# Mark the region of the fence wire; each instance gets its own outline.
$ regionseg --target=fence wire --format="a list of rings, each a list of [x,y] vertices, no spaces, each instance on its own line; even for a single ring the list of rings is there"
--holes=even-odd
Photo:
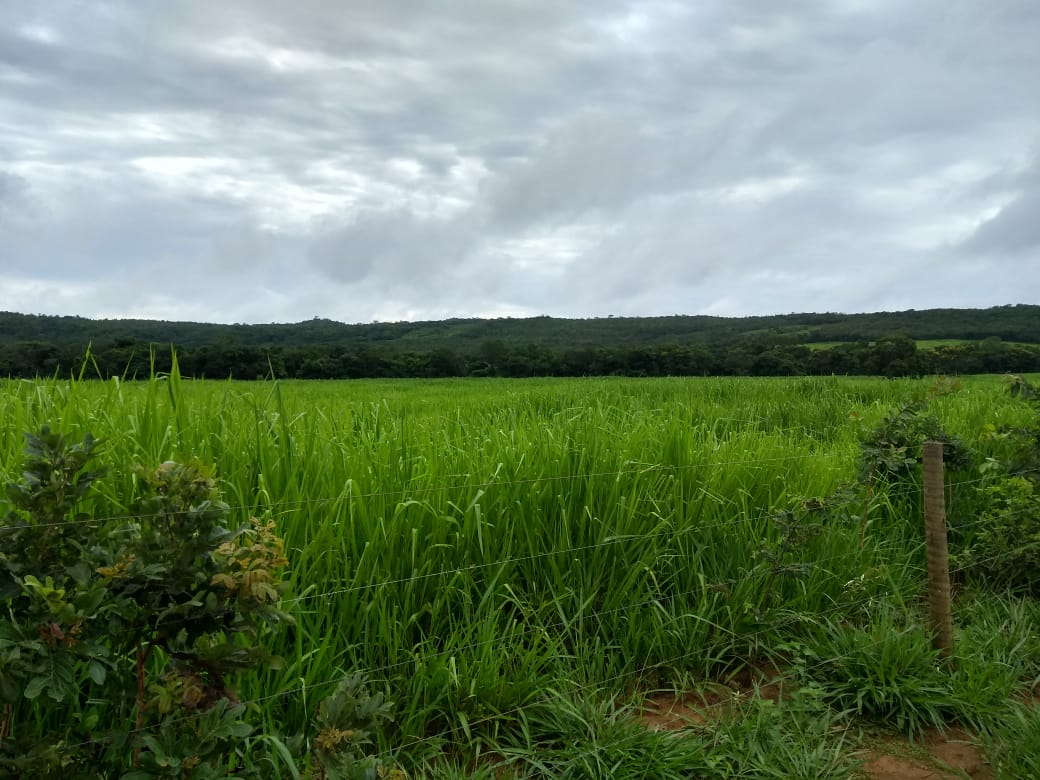
[[[339,495],[289,502],[268,508],[278,517],[286,516],[303,508],[355,500],[372,500],[397,496],[409,498],[443,492],[479,490],[554,482],[611,478],[655,472],[666,474],[698,469],[795,461],[816,457],[811,454],[733,461],[708,461],[684,465],[646,464],[624,469],[559,476],[545,476],[508,480],[494,480],[410,489],[356,493],[349,487]],[[678,538],[774,516],[778,513],[764,510],[757,518],[744,513],[739,517],[691,526],[677,531],[665,527],[643,535],[622,534],[586,545],[544,551],[377,582],[349,585],[287,599],[281,603],[286,606],[372,590],[508,567],[557,556],[573,554],[635,541],[651,541],[658,537]],[[540,635],[550,636],[570,631],[575,625],[604,619],[646,608],[659,609],[662,596],[672,600],[688,598],[704,591],[700,588],[665,594],[657,594],[635,602],[509,632],[365,670],[371,678],[390,678],[417,664],[435,662],[502,643]],[[628,680],[640,679],[678,665],[691,655],[686,652],[583,685],[569,686],[567,693],[576,696]],[[668,616],[668,622],[697,621],[724,635],[741,642],[760,643],[775,626],[742,633],[705,617],[688,612]],[[240,702],[249,707],[264,705],[276,700],[328,690],[342,680],[338,678],[308,683]],[[140,517],[132,513],[38,524],[5,525],[10,531],[34,527],[111,523],[125,521],[130,525]],[[405,753],[427,743],[435,744],[459,734],[462,724],[456,724],[447,729],[397,744],[395,752]],[[876,594],[817,611],[809,618],[818,620],[878,603]],[[880,500],[906,498],[921,493],[918,484],[878,493],[867,499],[867,513]],[[532,702],[485,717],[466,721],[465,730],[519,716]],[[841,496],[807,507],[806,513],[823,513],[851,505],[847,497]],[[110,744],[112,737],[104,737],[61,746],[61,752],[67,755],[86,748]],[[947,490],[984,483],[991,478],[985,476],[946,483]],[[854,552],[800,562],[816,566],[850,558]],[[163,722],[169,726],[202,717],[205,713],[190,713]],[[805,666],[804,672],[851,657],[852,653]],[[1008,554],[1003,554],[972,562],[973,566],[995,563]],[[987,522],[981,519],[957,524],[957,532]],[[908,560],[895,564],[918,573],[926,571]],[[127,732],[120,738],[133,737],[155,727],[144,727]],[[256,504],[231,506],[231,511],[252,511]],[[732,702],[717,702],[704,708],[732,706]],[[954,568],[950,574],[963,573],[967,567]],[[608,743],[597,746],[597,751],[612,745]]]

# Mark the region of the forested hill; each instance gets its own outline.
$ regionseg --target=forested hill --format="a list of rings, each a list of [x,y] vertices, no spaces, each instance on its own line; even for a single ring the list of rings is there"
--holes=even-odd
[[[253,346],[291,346],[380,344],[405,350],[421,348],[447,348],[463,351],[473,350],[488,340],[536,344],[552,348],[640,346],[669,343],[689,344],[752,339],[785,343],[816,343],[876,340],[897,334],[920,340],[980,340],[994,337],[1007,341],[1040,344],[1040,306],[1020,305],[980,309],[941,309],[863,314],[797,314],[736,318],[704,316],[628,317],[565,319],[547,317],[487,319],[452,319],[444,321],[346,324],[320,318],[293,324],[224,325],[220,324],[121,319],[106,320],[0,312],[0,342],[33,341],[61,344],[104,344],[126,341],[179,345],[189,347],[231,343]]]
[[[96,370],[105,375],[137,375],[148,369],[153,345],[159,362],[174,344],[183,368],[196,375],[252,377],[271,373],[300,377],[582,374],[590,373],[665,374],[913,373],[943,368],[923,359],[945,349],[948,357],[972,358],[951,365],[952,371],[1033,370],[1028,357],[1040,353],[1040,306],[1018,305],[981,309],[941,309],[863,314],[797,314],[736,318],[703,316],[621,317],[586,319],[533,318],[455,319],[442,321],[352,324],[316,319],[294,324],[228,325],[140,320],[103,320],[0,312],[0,376],[23,376],[78,370],[89,343]]]

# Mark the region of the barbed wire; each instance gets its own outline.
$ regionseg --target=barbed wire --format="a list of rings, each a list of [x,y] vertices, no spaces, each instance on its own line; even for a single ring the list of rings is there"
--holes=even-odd
[[[674,664],[691,654],[688,652],[649,664],[634,672],[625,671],[613,676],[569,689],[570,693],[591,691],[611,682],[618,682],[626,678],[643,676],[648,672],[657,670]],[[887,634],[865,643],[857,650],[844,654],[821,659],[801,666],[799,670],[801,674],[809,674],[814,670],[851,658],[860,656],[863,651],[878,648],[891,639]],[[741,691],[735,691],[733,698],[710,702],[703,702],[694,711],[696,715],[702,718],[712,710],[734,708],[739,702]],[[443,731],[398,745],[396,752],[401,753],[425,743],[437,741],[456,734],[459,728],[454,726]],[[465,722],[467,728],[496,721],[509,716],[518,714],[531,705],[527,704],[482,718]],[[868,597],[858,601],[815,613],[814,617],[820,617],[857,607],[877,603],[877,597]],[[594,748],[584,753],[579,753],[576,757],[591,756],[608,748],[620,746],[635,737],[630,733],[613,742],[598,742]],[[757,641],[761,633],[746,635],[737,634],[717,624],[712,624],[718,629],[731,634],[738,639],[753,638]],[[783,676],[776,676],[768,680],[765,684],[785,683]],[[954,654],[950,660],[962,660],[963,656]],[[753,682],[753,690],[758,691],[758,684]],[[694,723],[695,727],[703,723]],[[552,702],[542,701],[547,704]]]
[[[685,652],[667,659],[648,664],[636,671],[624,671],[610,677],[598,679],[584,685],[579,685],[569,689],[570,693],[579,693],[601,688],[605,685],[618,682],[627,678],[638,678],[644,676],[649,672],[668,667],[688,657],[691,653]],[[871,642],[866,643],[858,650],[825,659],[804,666],[801,671],[807,673],[814,669],[860,655],[862,649],[879,647],[885,642],[890,640],[890,636],[883,636]],[[404,743],[396,747],[400,753],[428,742],[434,742],[453,735],[457,730],[456,726],[443,731]],[[526,704],[482,718],[467,721],[468,728],[496,721],[519,713],[532,705]],[[693,617],[739,640],[753,639],[756,643],[765,631],[763,630],[749,634],[739,634],[703,617],[695,615],[685,615],[682,617]],[[816,613],[813,617],[819,617],[860,606],[876,603],[876,597],[868,597],[858,601]],[[733,706],[735,702],[729,699],[702,706],[701,711]],[[599,748],[610,746],[611,743],[600,743]],[[617,744],[623,743],[624,739]]]
[[[345,595],[385,587],[404,585],[423,580],[443,578],[490,568],[501,567],[580,552],[621,543],[669,536],[673,538],[748,522],[751,518],[746,515],[713,523],[699,523],[680,530],[662,529],[646,534],[623,534],[582,546],[558,549],[419,574],[401,578],[348,586],[286,599],[283,603],[287,605],[340,595]],[[841,495],[807,508],[806,512],[820,512],[850,504],[849,500]],[[920,489],[917,485],[883,493],[886,498],[899,498],[919,493]],[[984,476],[947,483],[949,488],[980,483],[990,478]],[[92,518],[66,522],[71,523],[93,523],[124,519],[124,515],[101,519]],[[612,472],[596,472],[585,476],[616,476],[632,473],[632,469]],[[371,494],[358,494],[356,498],[391,495],[397,492],[380,492]],[[957,530],[988,521],[982,519],[969,523],[958,524]],[[518,481],[505,481],[470,487],[487,487],[491,484],[508,486]],[[760,518],[767,518],[781,513],[774,510],[761,512]],[[847,557],[843,555],[827,559],[810,561],[814,564]],[[726,465],[722,462],[696,465],[691,467]],[[26,525],[5,526],[13,530],[34,526]],[[315,499],[311,502],[342,500],[338,497],[332,499]],[[752,460],[745,463],[769,462],[774,459]],[[67,524],[63,523],[39,524],[35,527]],[[869,499],[871,504],[880,497],[877,493]],[[524,484],[535,479],[518,482]]]
[[[685,465],[647,464],[619,470],[469,483],[354,494],[351,485],[340,495],[280,503],[285,508],[277,516],[287,515],[301,507],[323,503],[410,495],[415,496],[453,490],[466,490],[579,480],[658,472],[665,474],[694,469],[793,461],[816,457],[813,453],[765,458],[706,462]],[[745,511],[740,517],[704,524],[694,524],[682,529],[661,528],[648,534],[621,534],[586,545],[550,550],[384,581],[344,587],[284,600],[284,605],[385,587],[397,586],[432,578],[448,577],[494,567],[504,567],[554,556],[567,555],[617,544],[666,536],[677,538],[690,534],[755,521],[754,517]],[[673,594],[661,594],[619,607],[581,614],[546,625],[540,624],[521,630],[381,666],[368,670],[370,675],[390,675],[418,663],[426,663],[454,655],[469,653],[504,641],[569,630],[577,624],[660,604],[662,598],[670,600],[688,598],[705,590],[700,587]],[[750,633],[740,633],[702,616],[687,612],[669,616],[669,621],[696,620],[738,640],[758,642],[771,629],[766,627]],[[690,656],[687,652],[677,656],[570,689],[579,692],[663,668]],[[307,684],[240,702],[249,707],[309,691],[322,690],[341,681],[337,679]],[[128,514],[41,524],[7,525],[7,529],[137,520],[140,515]],[[809,617],[820,618],[840,611],[878,602],[878,596],[871,596],[815,612]],[[882,498],[895,498],[920,494],[920,485],[879,493],[868,499],[868,506]],[[426,742],[432,742],[456,733],[458,726],[400,745],[397,750],[404,751]],[[846,497],[838,497],[804,508],[805,512],[825,511],[850,503]],[[467,722],[467,728],[518,714],[524,707],[517,708]],[[986,482],[993,478],[988,475],[946,483],[947,489]],[[112,739],[107,737],[63,746],[63,752],[106,743]],[[855,557],[859,553],[848,553],[803,562],[814,565]],[[195,713],[163,722],[168,725],[199,717],[205,713]],[[986,518],[956,525],[958,530],[985,523]],[[850,657],[850,653],[813,664],[810,668]],[[1007,553],[970,564],[981,565],[1007,557]],[[129,737],[148,731],[150,726],[124,733]],[[923,570],[907,561],[898,565],[917,571]],[[250,509],[256,504],[243,504],[229,509]],[[762,517],[777,515],[775,510],[761,512]],[[951,572],[958,573],[970,568],[966,565]],[[736,503],[731,499],[722,503]]]
[[[568,548],[558,548],[541,552],[431,572],[390,580],[384,580],[307,594],[282,600],[281,604],[287,606],[309,601],[381,588],[408,584],[429,579],[444,578],[491,568],[500,568],[546,558],[563,556],[626,542],[652,540],[659,537],[668,537],[673,540],[702,532],[765,519],[777,515],[775,511],[762,510],[756,518],[746,514],[731,519],[708,523],[698,523],[677,531],[670,528],[664,528],[645,534],[620,534],[591,544]],[[821,512],[843,505],[844,499],[839,496],[828,502],[814,504],[808,511]],[[917,488],[909,487],[889,495],[907,495],[918,492]],[[849,557],[848,553],[813,562],[818,563]],[[116,635],[124,635],[138,631],[140,627],[129,627]],[[177,626],[177,620],[163,624],[168,628]],[[191,622],[189,618],[183,618],[181,622],[186,624]]]
[[[493,487],[503,487],[622,476],[633,474],[659,473],[666,474],[704,468],[714,468],[738,465],[753,465],[816,458],[816,453],[801,454],[764,458],[701,462],[681,465],[661,464],[645,464],[639,467],[609,471],[586,472],[568,475],[548,475],[510,480],[489,480],[484,482],[411,488],[405,487],[393,490],[353,493],[348,479],[348,490],[338,495],[278,502],[279,506],[287,508],[275,513],[277,517],[285,516],[302,507],[341,502],[345,500],[360,500],[398,496],[419,496],[450,491],[483,490]],[[152,516],[138,513],[125,513],[112,515],[82,517],[74,519],[37,523],[11,523],[0,526],[0,530],[19,530],[109,523],[122,520],[130,521],[143,519]],[[919,493],[920,487],[915,485],[904,489],[875,493],[870,499],[871,503],[881,498]],[[947,482],[946,489],[985,482],[992,479],[989,474],[971,479]],[[225,503],[222,508],[228,511],[252,510],[258,508],[256,503],[230,505]],[[1019,476],[1032,473],[1032,468],[1005,473],[1000,476]],[[169,512],[172,516],[191,514],[197,507]],[[837,474],[845,469],[832,469]]]
[[[558,629],[568,629],[576,623],[597,619],[646,606],[659,604],[658,596],[608,610],[596,611],[548,625],[540,625],[518,632],[508,632],[505,637],[499,636],[386,665],[365,671],[370,675],[386,674],[415,664],[458,655],[507,640],[538,634],[546,634]],[[601,678],[567,689],[570,694],[586,692],[621,680],[644,677],[649,672],[672,666],[690,655],[690,650],[667,659],[655,661],[636,670],[626,670],[605,678]],[[737,640],[757,644],[767,632],[776,630],[776,624],[766,625],[751,633],[739,633],[718,622],[690,612],[669,616],[671,622],[693,619]],[[307,683],[275,693],[244,700],[240,704],[255,706],[297,694],[326,689],[341,682],[341,677],[312,684]],[[871,595],[860,599],[838,604],[804,617],[816,619],[879,603],[879,596]],[[814,669],[860,655],[864,648],[878,647],[891,638],[886,635],[845,654],[822,659],[801,668],[801,673],[809,673]],[[423,743],[433,743],[456,734],[461,726],[453,725],[447,729],[397,745],[394,752],[400,754]],[[528,703],[481,718],[466,721],[466,729],[507,718],[518,714],[533,704]],[[69,753],[84,747],[108,744],[113,737],[103,737],[62,746],[61,753]],[[164,721],[163,727],[205,716],[199,712]],[[699,711],[734,706],[734,701],[720,701],[702,706]],[[142,727],[125,733],[121,737],[129,737],[149,731],[152,727]],[[681,592],[685,596],[700,592],[700,588]],[[611,745],[600,742],[599,750]]]
[[[451,657],[509,640],[541,634],[547,634],[557,629],[567,629],[573,624],[633,610],[638,607],[659,604],[660,595],[608,610],[597,611],[568,620],[561,620],[547,626],[540,625],[518,632],[509,632],[505,637],[497,636],[484,640],[365,670],[367,676],[374,677],[421,663]],[[340,683],[343,678],[339,677],[312,684],[306,683],[274,693],[242,700],[237,703],[248,707],[259,705],[296,694],[325,689]],[[770,628],[765,626],[749,634],[741,634],[717,622],[691,612],[682,612],[671,617],[674,622],[682,620],[695,620],[739,640],[752,639],[757,642]],[[624,672],[614,677],[594,681],[585,686],[578,686],[572,690],[590,689],[626,677],[638,676],[652,669],[659,669],[689,656],[691,652],[685,652],[673,658],[649,664],[638,672]],[[106,745],[115,738],[107,736],[64,745],[59,751],[65,755],[85,747]],[[817,617],[877,602],[875,595],[815,613]],[[167,719],[161,724],[163,728],[206,717],[204,710]],[[156,726],[150,725],[121,732],[120,740],[153,730]],[[507,710],[484,719],[470,721],[471,726],[519,712],[523,708],[519,707],[511,711]],[[415,744],[434,740],[454,733],[455,728],[446,732],[416,740]],[[702,589],[684,591],[681,595],[692,595]],[[852,657],[848,654],[837,658]]]
[[[586,472],[564,475],[546,475],[508,480],[488,480],[483,482],[410,488],[406,486],[398,489],[363,493],[354,493],[349,479],[347,489],[339,495],[277,502],[279,507],[288,507],[277,514],[285,515],[301,507],[351,500],[362,500],[406,495],[417,496],[453,491],[485,490],[491,487],[509,487],[534,484],[560,482],[622,476],[634,474],[679,472],[705,468],[716,468],[738,465],[752,465],[810,459],[818,456],[811,453],[766,458],[700,462],[680,465],[662,464],[646,464],[636,467],[607,471]],[[137,513],[124,513],[97,517],[88,517],[41,523],[9,524],[3,527],[13,530],[93,524],[103,524],[121,520],[131,521],[141,519],[148,516]],[[252,510],[258,507],[255,503],[223,506],[229,511]],[[187,514],[195,510],[189,509],[173,511],[172,515]]]

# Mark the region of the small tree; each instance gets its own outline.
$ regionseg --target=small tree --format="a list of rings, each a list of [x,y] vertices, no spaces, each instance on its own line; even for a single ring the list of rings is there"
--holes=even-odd
[[[252,731],[228,681],[234,671],[277,663],[256,641],[267,626],[290,619],[279,606],[287,560],[272,523],[255,520],[239,528],[227,527],[228,507],[222,502],[212,474],[200,464],[167,462],[152,471],[138,470],[141,494],[128,518],[105,519],[79,514],[74,509],[103,473],[89,465],[99,446],[91,436],[71,445],[64,436],[46,429],[28,437],[22,482],[7,486],[13,507],[0,526],[0,695],[4,708],[0,729],[0,767],[10,772],[39,776],[124,769],[128,759],[138,771],[129,776],[218,777],[235,764],[235,746]]]
[[[1009,456],[1005,463],[992,458],[983,465],[987,482],[977,490],[983,502],[980,514],[973,526],[973,533],[957,556],[959,567],[991,586],[1035,595],[1040,594],[1040,391],[1023,378],[1012,376],[1007,379],[1011,395],[1029,405],[1033,412],[1032,419],[1024,426],[992,430],[985,435],[999,440],[1009,449]]]
[[[153,469],[135,469],[140,494],[124,517],[100,518],[75,511],[104,472],[91,466],[99,445],[89,434],[77,445],[45,427],[28,438],[22,481],[6,486],[13,507],[0,524],[0,775],[31,778],[121,777],[125,780],[161,778],[271,777],[279,765],[298,778],[295,763],[309,746],[316,779],[403,777],[403,773],[368,753],[370,736],[391,717],[381,695],[369,695],[360,674],[349,676],[318,708],[310,744],[302,733],[282,742],[276,758],[264,750],[278,740],[246,740],[254,731],[230,682],[237,672],[280,663],[258,643],[264,633],[292,618],[281,608],[287,559],[273,523],[255,520],[234,529],[211,470],[196,462],[166,462]]]

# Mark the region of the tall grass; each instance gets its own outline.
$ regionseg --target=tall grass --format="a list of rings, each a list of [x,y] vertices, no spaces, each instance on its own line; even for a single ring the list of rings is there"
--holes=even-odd
[[[499,747],[553,699],[612,697],[694,676],[722,674],[742,663],[759,660],[883,601],[906,611],[923,583],[916,517],[880,520],[861,541],[861,522],[835,513],[794,546],[778,512],[803,520],[805,499],[826,499],[854,477],[860,431],[924,386],[921,382],[859,379],[604,379],[511,381],[195,382],[173,375],[144,382],[8,381],[0,384],[0,478],[13,479],[20,460],[22,433],[43,425],[102,438],[111,473],[86,509],[106,516],[124,514],[136,487],[126,464],[193,457],[216,463],[227,499],[241,520],[265,512],[275,518],[290,554],[297,625],[274,641],[286,665],[242,682],[242,698],[262,698],[267,720],[290,730],[302,722],[343,669],[365,669],[397,704],[397,723],[384,748],[403,747],[412,766],[462,741],[475,753]],[[987,379],[941,400],[942,419],[951,432],[975,436],[980,422],[1013,421],[1017,412]]]

